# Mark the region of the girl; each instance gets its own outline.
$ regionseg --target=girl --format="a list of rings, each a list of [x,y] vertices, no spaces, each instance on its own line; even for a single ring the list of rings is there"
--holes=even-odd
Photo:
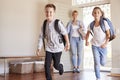
[[[92,39],[91,42],[92,46],[92,50],[94,58],[94,66],[96,78],[96,80],[100,80],[100,63],[103,67],[105,65],[107,52],[107,48],[106,48],[109,41],[110,34],[109,30],[110,28],[107,22],[104,20],[105,28],[106,31],[104,33],[100,25],[100,21],[104,16],[104,14],[102,10],[100,9],[102,8],[96,7],[93,9],[92,16],[94,17],[94,21],[92,22],[94,22],[94,26],[91,27],[93,27],[93,31],[91,28],[89,24],[88,30],[86,36],[86,46],[90,45],[89,44],[88,40],[90,32],[91,32],[92,30],[94,34]]]

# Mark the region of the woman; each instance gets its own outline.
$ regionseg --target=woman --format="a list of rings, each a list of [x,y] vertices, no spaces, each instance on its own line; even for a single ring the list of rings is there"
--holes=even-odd
[[[70,43],[71,50],[72,54],[72,59],[73,69],[73,73],[78,72],[79,74],[80,70],[79,68],[80,66],[81,60],[81,56],[83,48],[83,44],[84,34],[83,36],[84,32],[83,32],[85,29],[83,23],[79,20],[77,19],[78,15],[78,11],[74,10],[72,13],[72,16],[73,20],[69,21],[67,27],[67,31],[69,35]]]

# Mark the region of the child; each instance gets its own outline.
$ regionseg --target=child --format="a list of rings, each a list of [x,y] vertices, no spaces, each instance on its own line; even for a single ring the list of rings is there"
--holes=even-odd
[[[78,15],[78,11],[74,10],[72,13],[72,16],[73,20],[69,21],[67,27],[67,31],[69,35],[70,41],[71,46],[70,44],[71,47],[72,55],[73,72],[73,73],[77,72],[78,74],[80,71],[80,69],[79,69],[81,61],[81,57],[83,48],[83,41],[84,35],[80,33],[81,28],[83,30],[85,30],[83,23],[79,20],[77,19]]]
[[[94,33],[93,37],[91,41],[92,46],[92,50],[94,59],[94,66],[96,78],[96,80],[100,80],[100,63],[103,67],[105,65],[107,52],[107,48],[106,48],[109,41],[110,35],[109,28],[110,30],[110,28],[107,22],[104,20],[105,28],[106,32],[103,32],[103,31],[100,25],[100,21],[104,16],[104,14],[102,10],[100,9],[102,8],[96,7],[93,9],[92,16],[94,17],[94,21],[93,32]],[[89,44],[88,40],[90,32],[92,31],[90,26],[89,24],[88,30],[86,36],[86,46],[90,45]]]
[[[52,59],[53,61],[53,65],[55,69],[59,70],[59,74],[62,75],[64,70],[63,71],[63,66],[64,65],[60,64],[60,60],[62,52],[64,48],[63,42],[62,44],[59,39],[60,35],[55,29],[54,26],[55,20],[54,15],[55,17],[55,12],[56,8],[54,4],[47,4],[45,7],[45,11],[47,23],[46,24],[45,36],[44,38],[46,39],[45,48],[46,52],[45,61],[45,70],[46,80],[52,80],[50,68]],[[66,41],[65,50],[69,50],[69,42],[68,35],[65,28],[61,22],[60,20],[58,23],[58,26],[61,31],[61,34],[64,35],[65,41]],[[43,42],[43,27],[42,27],[40,36],[39,41],[37,53],[38,57],[40,55],[41,49],[44,43]]]

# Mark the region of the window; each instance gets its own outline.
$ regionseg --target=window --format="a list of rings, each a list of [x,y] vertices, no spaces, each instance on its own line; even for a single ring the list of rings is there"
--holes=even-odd
[[[110,2],[110,0],[72,0],[72,4],[73,6],[86,7],[94,6],[98,5],[109,4]]]
[[[73,5],[83,4],[96,2],[100,1],[104,1],[102,0],[72,0],[73,2],[72,1]]]

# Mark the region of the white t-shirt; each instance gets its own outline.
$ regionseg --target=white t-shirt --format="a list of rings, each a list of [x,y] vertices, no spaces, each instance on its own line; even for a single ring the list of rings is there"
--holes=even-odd
[[[78,31],[79,27],[78,25],[72,25],[72,29],[73,33],[72,31],[72,37],[79,37],[80,36]]]
[[[94,34],[92,39],[91,42],[92,45],[100,47],[98,46],[100,46],[105,42],[106,38],[106,33],[104,32],[103,31],[100,26],[100,25],[96,27],[94,25],[93,32],[94,30],[93,34]],[[104,20],[105,28],[106,30],[110,29],[110,28],[107,22],[105,21]],[[92,29],[91,31],[90,26],[89,24],[88,30],[92,32]]]
[[[54,53],[63,51],[64,47],[63,43],[61,43],[59,42],[60,38],[60,34],[55,30],[54,25],[55,20],[51,21],[49,24],[48,21],[46,25],[46,29],[45,32],[46,30],[46,35],[45,40],[46,38],[46,43],[45,47],[46,51],[53,52]],[[66,35],[67,33],[66,29],[62,23],[63,22],[59,21],[58,24],[59,29],[61,30],[61,34]],[[43,45],[43,39],[42,41],[43,33],[42,29],[41,28],[41,33],[39,38],[38,49],[41,49]]]

